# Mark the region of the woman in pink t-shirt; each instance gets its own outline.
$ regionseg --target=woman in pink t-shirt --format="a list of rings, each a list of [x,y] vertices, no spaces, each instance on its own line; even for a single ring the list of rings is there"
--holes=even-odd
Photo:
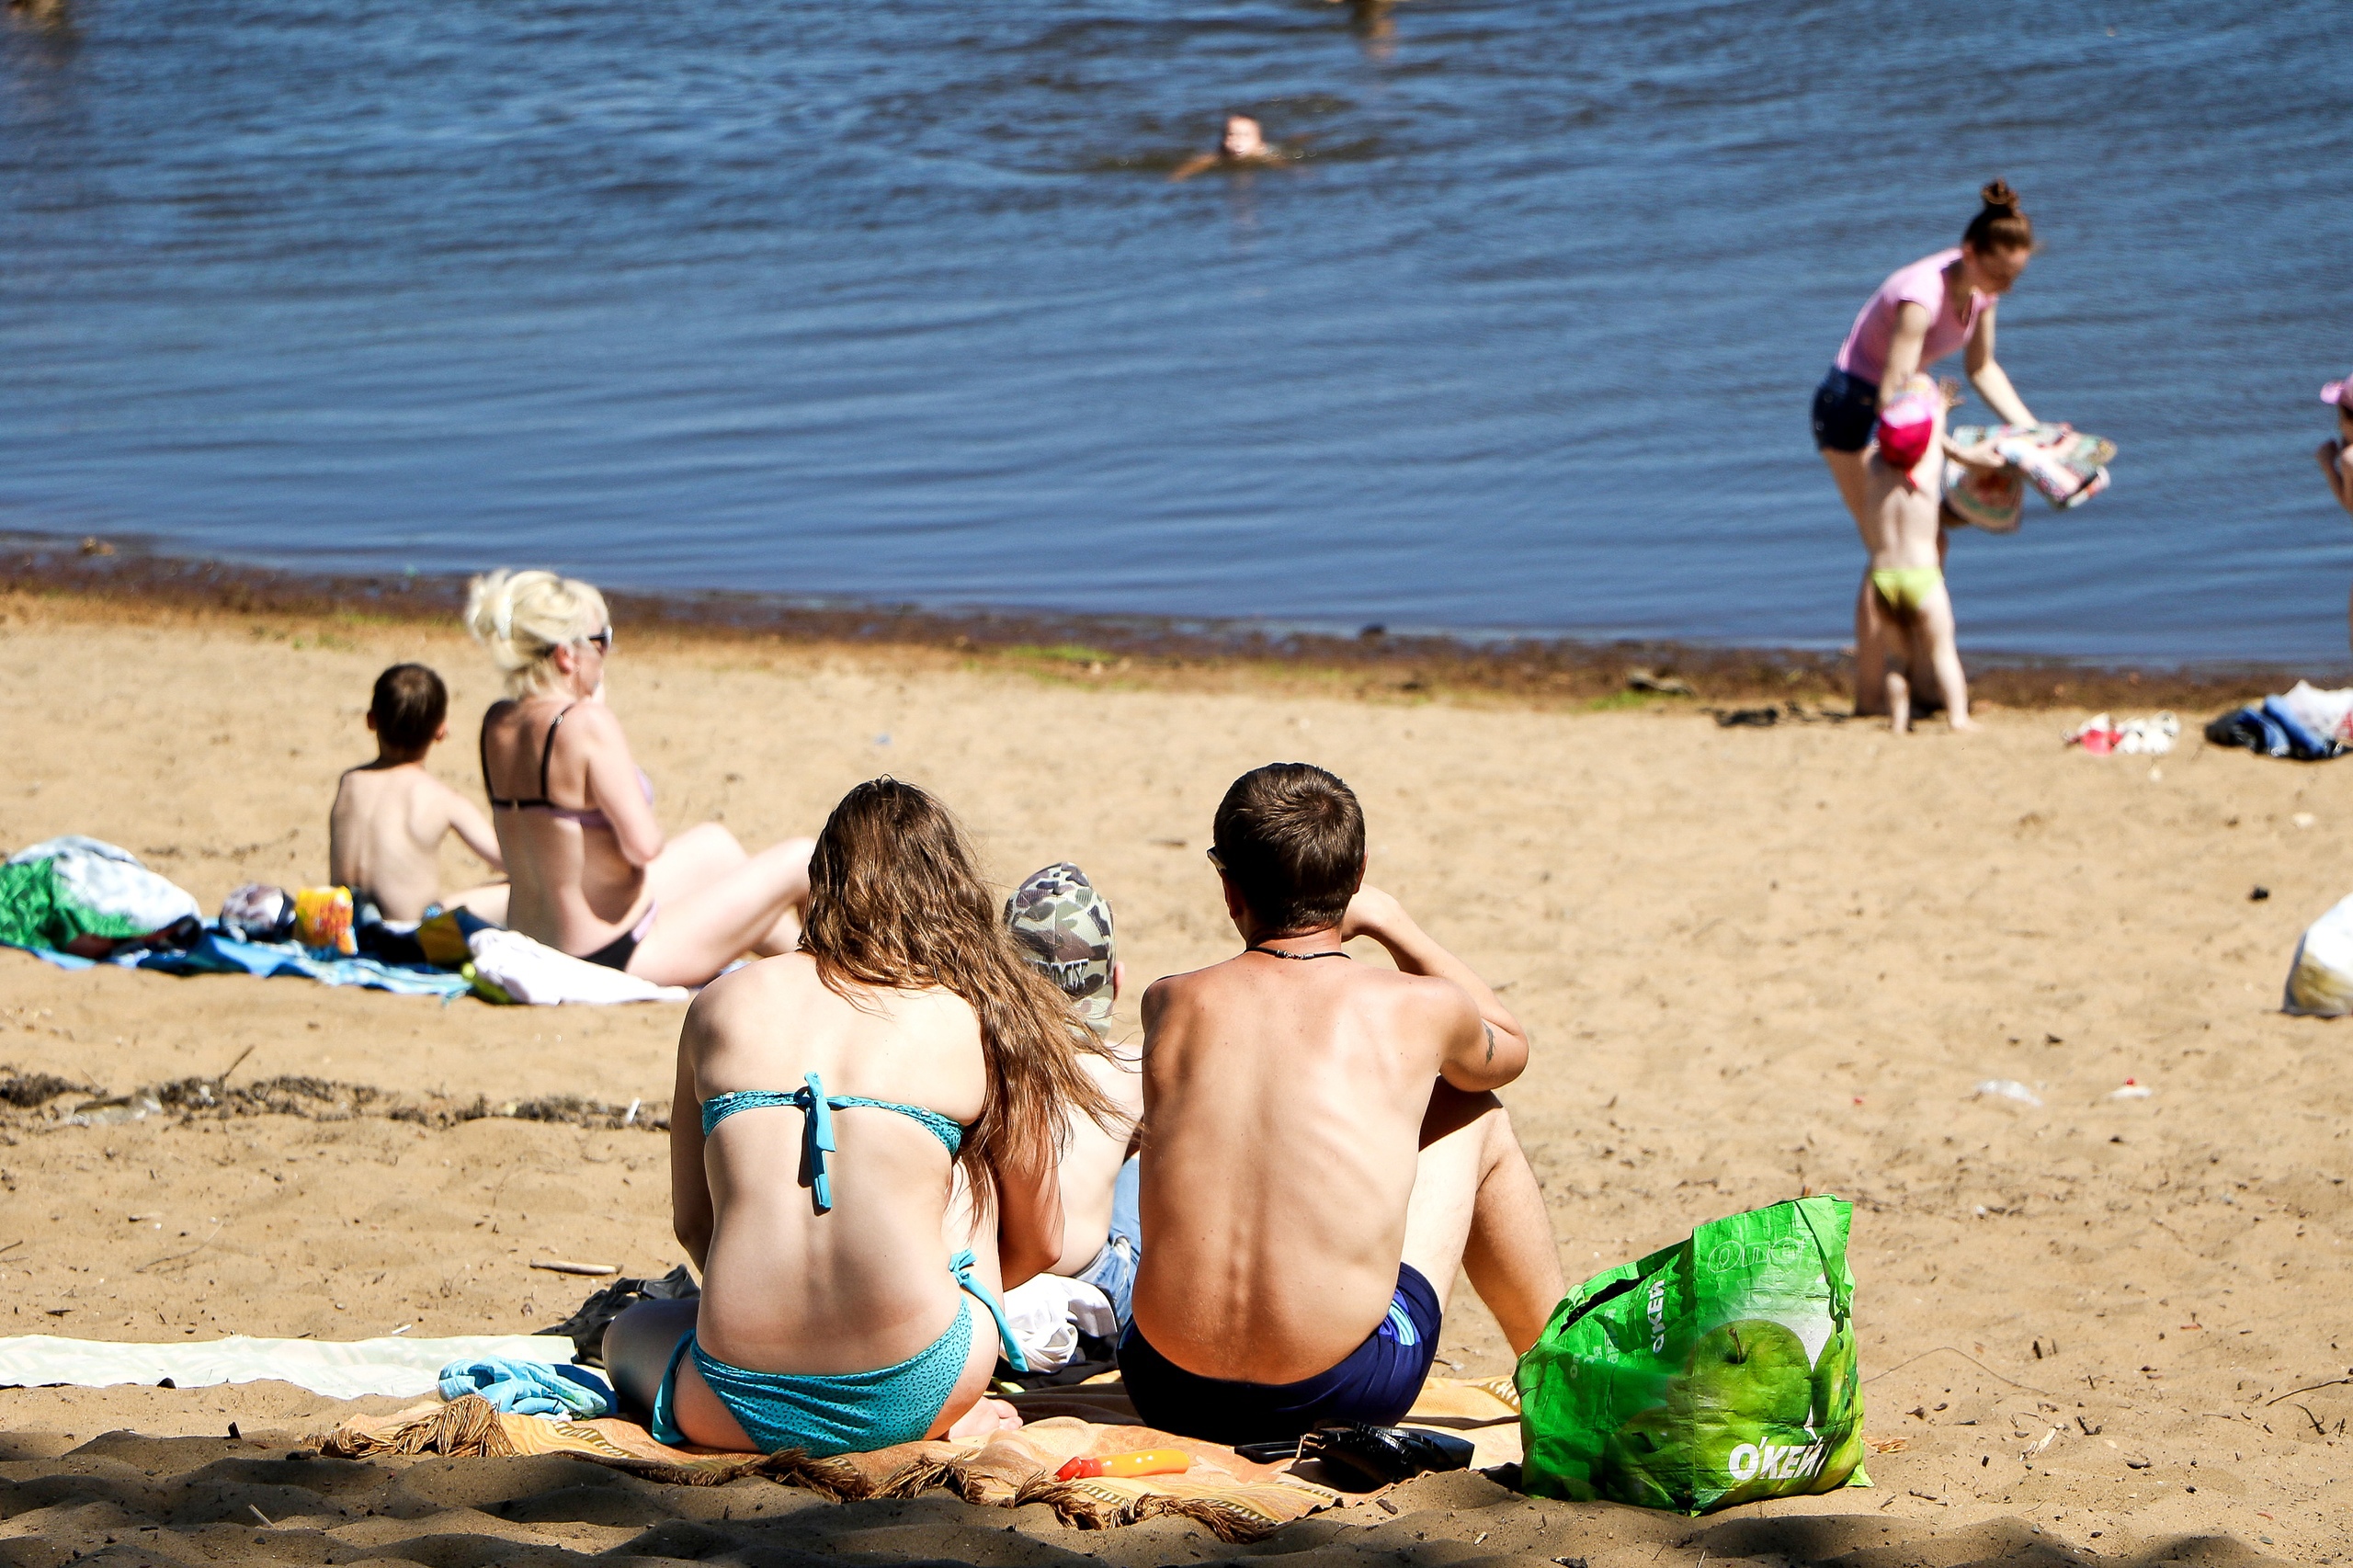
[[[1813,403],[1813,425],[1815,440],[1868,546],[1866,461],[1877,413],[1915,374],[1960,348],[1972,387],[2003,421],[2018,425],[2035,422],[1995,358],[1996,302],[2022,273],[2034,249],[2031,225],[2007,183],[1998,179],[1983,187],[1981,211],[1969,222],[1960,245],[1925,257],[1891,275],[1861,309]],[[1856,606],[1857,713],[1883,711],[1882,644],[1884,616],[1866,573]]]

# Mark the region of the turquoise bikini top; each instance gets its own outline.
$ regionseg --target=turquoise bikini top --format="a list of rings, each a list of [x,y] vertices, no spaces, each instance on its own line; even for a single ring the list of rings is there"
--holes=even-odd
[[[832,1111],[842,1108],[869,1108],[888,1110],[912,1118],[934,1133],[952,1158],[961,1151],[964,1130],[949,1117],[926,1108],[860,1096],[826,1095],[817,1073],[804,1075],[804,1087],[789,1092],[754,1090],[721,1093],[701,1104],[702,1129],[707,1138],[724,1119],[745,1110],[790,1106],[802,1110],[809,1119],[807,1140],[815,1208],[822,1213],[832,1210],[832,1192],[827,1158],[836,1148]]]

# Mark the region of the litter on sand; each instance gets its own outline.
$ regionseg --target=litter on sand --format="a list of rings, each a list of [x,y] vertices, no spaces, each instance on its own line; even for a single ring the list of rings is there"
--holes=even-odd
[[[2161,711],[2154,716],[2114,722],[2109,712],[2098,713],[2077,727],[2068,738],[2068,744],[2080,744],[2088,755],[2103,756],[2111,754],[2161,756],[2171,752],[2182,726],[2172,711]]]
[[[2128,1078],[2123,1085],[2109,1093],[2106,1097],[2110,1100],[2125,1100],[2150,1098],[2154,1092],[2151,1087],[2138,1084],[2136,1080]]]
[[[1977,1083],[1973,1092],[1975,1097],[1992,1097],[2006,1099],[2030,1107],[2041,1107],[2044,1102],[2035,1092],[2023,1083],[2008,1079],[1988,1079]]]

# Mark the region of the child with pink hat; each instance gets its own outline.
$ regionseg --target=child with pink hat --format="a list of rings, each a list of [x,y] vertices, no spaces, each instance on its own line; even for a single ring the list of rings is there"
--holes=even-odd
[[[1910,728],[1910,689],[1918,661],[1932,668],[1945,698],[1949,722],[1956,732],[1977,728],[1969,714],[1965,676],[1958,656],[1956,621],[1941,566],[1941,474],[1947,456],[1969,464],[1999,466],[2001,460],[1986,447],[1961,449],[1944,436],[1944,415],[1959,395],[1958,387],[1940,389],[1916,373],[1879,415],[1865,467],[1865,505],[1861,519],[1870,551],[1870,608],[1888,651],[1883,679],[1892,729],[1900,733]]]
[[[2353,514],[2353,469],[2348,469],[2347,453],[2353,451],[2353,376],[2326,383],[2320,391],[2321,401],[2336,408],[2338,434],[2322,443],[2315,454],[2335,498],[2345,510]]]
[[[2345,511],[2353,515],[2353,375],[2326,384],[2320,391],[2321,401],[2336,408],[2337,434],[2321,443],[2315,455],[2335,499]],[[2348,629],[2353,631],[2353,601],[2348,601]]]

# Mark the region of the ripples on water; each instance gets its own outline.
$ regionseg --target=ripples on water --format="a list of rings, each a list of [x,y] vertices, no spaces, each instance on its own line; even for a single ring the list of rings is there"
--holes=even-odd
[[[152,532],[180,547],[279,562],[457,567],[550,560],[615,583],[1461,628],[1519,627],[1819,644],[1843,642],[1860,551],[1806,433],[1806,401],[1861,299],[1893,267],[1952,240],[1994,172],[2022,189],[2046,247],[2003,311],[2002,358],[2034,408],[2120,440],[2117,489],[2078,513],[1956,545],[1953,570],[1967,644],[2112,656],[2343,659],[2353,523],[2334,510],[2309,453],[2331,425],[2314,389],[2353,366],[2353,58],[2342,5],[2096,4],[2043,13],[2030,32],[1971,6],[1410,0],[1379,38],[1374,12],[1315,1],[620,5],[534,0],[210,0],[204,6],[85,3],[69,32],[0,37],[0,528]],[[1304,150],[1294,168],[1171,185],[1162,176],[1233,108]]]

